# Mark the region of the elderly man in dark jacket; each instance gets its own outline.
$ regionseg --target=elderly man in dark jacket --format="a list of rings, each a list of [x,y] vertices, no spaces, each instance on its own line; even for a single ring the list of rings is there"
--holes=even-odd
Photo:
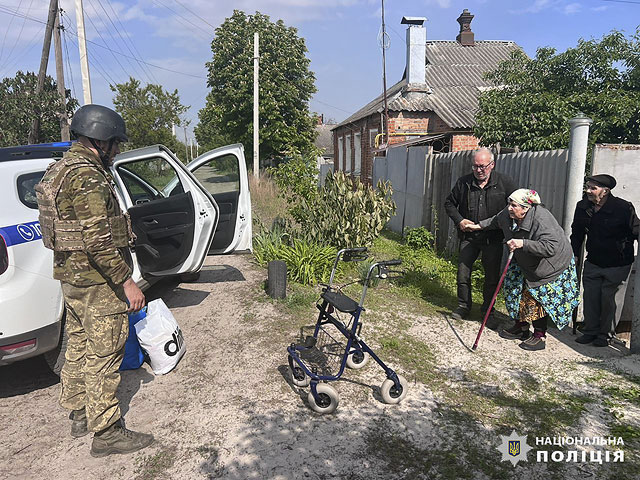
[[[483,148],[475,152],[472,162],[472,173],[459,178],[445,201],[445,207],[448,215],[458,228],[459,235],[461,240],[457,275],[457,286],[458,306],[451,315],[456,319],[466,319],[472,307],[471,284],[472,265],[481,253],[485,276],[483,295],[482,315],[486,313],[499,280],[501,259],[503,251],[502,241],[503,237],[502,231],[473,232],[465,230],[471,225],[492,217],[505,208],[509,195],[518,188],[516,184],[509,176],[494,171],[494,156],[490,150]],[[491,316],[487,323],[489,328],[497,327],[495,320]]]
[[[634,259],[634,241],[638,239],[640,222],[631,203],[610,194],[617,182],[611,175],[599,174],[587,178],[586,197],[577,203],[572,225],[571,242],[574,255],[578,258],[586,235],[586,248],[587,254],[582,276],[584,292],[583,297],[584,320],[585,326],[582,336],[576,339],[577,343],[586,344],[591,343],[595,346],[603,347],[608,345],[613,337],[619,316],[618,303],[622,303],[623,287],[628,278]]]

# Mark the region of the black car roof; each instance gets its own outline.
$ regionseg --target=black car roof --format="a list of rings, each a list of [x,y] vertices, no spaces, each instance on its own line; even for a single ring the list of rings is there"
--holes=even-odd
[[[55,142],[51,143],[39,144],[0,148],[0,162],[16,160],[40,159],[45,158],[57,158],[62,156],[71,146],[73,142]]]

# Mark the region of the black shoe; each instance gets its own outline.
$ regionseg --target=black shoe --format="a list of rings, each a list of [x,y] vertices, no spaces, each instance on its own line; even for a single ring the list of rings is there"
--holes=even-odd
[[[486,326],[488,329],[496,331],[502,323],[491,313],[488,317],[486,322]]]
[[[525,322],[524,326],[521,322],[516,322],[513,326],[507,329],[502,329],[499,333],[499,337],[507,339],[512,339],[524,341],[528,339],[531,334],[529,328],[529,324]]]
[[[110,426],[94,435],[90,453],[94,457],[103,457],[112,454],[128,454],[145,448],[153,443],[154,439],[153,435],[141,433],[129,430],[125,427],[123,421],[119,420]]]
[[[467,318],[469,314],[469,310],[462,307],[458,307],[452,312],[451,317],[454,319],[458,320],[462,320]]]
[[[608,339],[600,337],[599,337],[594,340],[593,339],[592,345],[596,347],[606,347],[610,345],[610,343]]]
[[[583,335],[575,339],[576,343],[584,344],[588,344],[592,342],[597,339],[597,336],[593,335]]]
[[[542,335],[535,334],[526,340],[519,344],[520,348],[525,350],[532,351],[542,350],[546,348],[546,337]]]

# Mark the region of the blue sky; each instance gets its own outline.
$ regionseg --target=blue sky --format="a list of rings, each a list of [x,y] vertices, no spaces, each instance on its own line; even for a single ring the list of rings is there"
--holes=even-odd
[[[158,83],[168,90],[178,89],[182,103],[191,106],[186,118],[194,126],[207,94],[205,62],[211,59],[210,43],[215,30],[236,8],[251,13],[259,11],[298,29],[299,35],[305,39],[318,90],[311,102],[311,110],[323,114],[325,119],[342,120],[382,92],[382,63],[379,43],[381,2],[377,0],[144,0],[135,1],[84,0],[89,54],[94,103],[110,105],[113,97],[108,84],[126,82],[130,74],[144,82]],[[539,46],[552,46],[561,51],[576,44],[579,38],[599,38],[615,28],[632,34],[640,23],[640,0],[385,0],[385,17],[390,43],[387,53],[387,81],[389,86],[401,79],[405,64],[405,26],[400,24],[402,16],[422,16],[427,18],[427,38],[434,40],[454,40],[459,28],[456,19],[465,7],[475,16],[471,26],[477,40],[513,40],[532,57]],[[17,70],[38,71],[49,1],[43,0],[0,0],[0,78],[14,75]],[[76,29],[74,0],[60,0],[64,12],[63,23],[67,26],[66,83],[82,104],[82,92],[77,42],[73,35]],[[51,51],[48,74],[55,75],[54,55]],[[116,54],[100,47],[106,43]]]

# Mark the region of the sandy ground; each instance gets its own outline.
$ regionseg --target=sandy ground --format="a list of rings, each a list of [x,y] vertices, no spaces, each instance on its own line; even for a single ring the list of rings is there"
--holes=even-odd
[[[176,369],[165,376],[155,376],[147,364],[137,371],[123,372],[120,397],[128,428],[154,433],[157,440],[152,447],[134,454],[95,459],[89,456],[91,436],[75,439],[69,435],[70,423],[64,410],[57,406],[58,378],[48,372],[39,358],[0,369],[0,478],[87,479],[135,478],[316,479],[441,478],[437,469],[418,473],[408,470],[393,471],[383,444],[379,453],[371,453],[377,439],[392,435],[408,446],[408,453],[428,452],[443,441],[448,431],[431,390],[406,374],[411,389],[401,405],[384,405],[377,389],[385,377],[380,367],[371,366],[349,375],[335,385],[342,398],[336,415],[318,416],[306,406],[307,389],[301,391],[289,382],[285,346],[296,338],[297,328],[288,323],[260,289],[266,273],[252,265],[248,256],[239,256],[209,257],[199,280],[194,283],[163,283],[146,292],[148,298],[162,297],[173,312],[184,334],[188,352]],[[442,318],[412,316],[409,334],[431,346],[452,381],[464,381],[464,372],[478,367],[491,371],[494,384],[483,385],[490,389],[529,370],[559,369],[570,363],[565,388],[574,388],[571,381],[605,367],[640,374],[638,355],[630,356],[622,349],[576,348],[569,332],[554,332],[545,351],[532,356],[487,330],[477,354],[468,351],[478,326],[469,322],[454,324]],[[593,409],[574,430],[575,434],[605,435],[600,414]],[[551,478],[541,466],[520,466],[498,478]],[[500,464],[496,434],[487,428],[479,442],[489,442],[487,449]],[[587,466],[584,477],[599,478],[597,470]],[[465,478],[490,478],[485,475],[471,474]]]

